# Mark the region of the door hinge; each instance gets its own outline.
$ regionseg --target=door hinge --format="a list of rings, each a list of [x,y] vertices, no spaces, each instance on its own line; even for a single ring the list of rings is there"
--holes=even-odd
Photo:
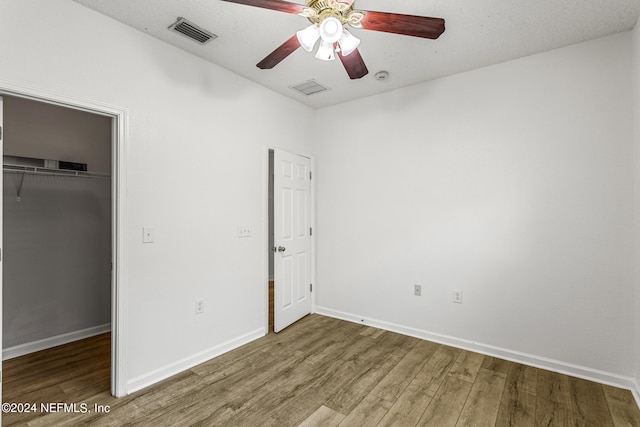
[[[313,292],[313,286],[314,285],[310,284],[310,292]]]
[[[310,170],[309,174],[309,178],[311,181],[312,177],[312,173]]]
[[[313,232],[312,233],[312,228],[310,228],[310,236],[312,236]]]
[[[0,140],[2,140],[3,128],[4,127],[0,126]]]

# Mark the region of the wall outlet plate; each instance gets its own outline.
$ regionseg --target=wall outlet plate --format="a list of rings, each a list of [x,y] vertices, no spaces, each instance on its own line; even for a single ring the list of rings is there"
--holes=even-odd
[[[417,296],[421,296],[421,285],[417,284],[415,284],[414,287],[414,295]]]
[[[452,292],[452,301],[453,303],[462,304],[462,291],[460,290],[454,289]]]
[[[200,314],[204,313],[204,299],[197,299],[195,302],[195,314]]]

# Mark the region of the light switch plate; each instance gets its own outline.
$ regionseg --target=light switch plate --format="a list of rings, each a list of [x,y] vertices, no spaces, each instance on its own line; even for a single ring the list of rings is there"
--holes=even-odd
[[[238,238],[251,237],[252,233],[251,231],[251,227],[248,225],[239,225],[238,228]]]

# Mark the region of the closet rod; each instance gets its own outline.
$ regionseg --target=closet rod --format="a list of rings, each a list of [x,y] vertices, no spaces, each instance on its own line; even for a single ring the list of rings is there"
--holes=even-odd
[[[107,174],[92,172],[79,171],[67,170],[53,169],[41,167],[18,165],[3,164],[3,172],[40,175],[56,176],[77,177],[104,179],[111,179],[111,175]]]

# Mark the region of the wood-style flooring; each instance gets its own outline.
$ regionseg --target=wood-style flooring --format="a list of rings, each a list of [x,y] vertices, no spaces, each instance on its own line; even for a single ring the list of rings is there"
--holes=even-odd
[[[26,403],[57,402],[86,404],[91,413],[64,413],[3,414],[3,425],[55,426],[59,425],[124,426],[401,426],[640,426],[640,412],[629,391],[608,386],[348,322],[311,314],[280,333],[267,336],[129,396],[118,399],[109,395],[109,336],[105,335],[6,361],[4,365],[4,402]],[[109,408],[109,413],[94,413],[95,403]]]
[[[268,309],[268,331],[273,333],[274,329],[274,281],[269,281],[268,292],[269,296]]]

